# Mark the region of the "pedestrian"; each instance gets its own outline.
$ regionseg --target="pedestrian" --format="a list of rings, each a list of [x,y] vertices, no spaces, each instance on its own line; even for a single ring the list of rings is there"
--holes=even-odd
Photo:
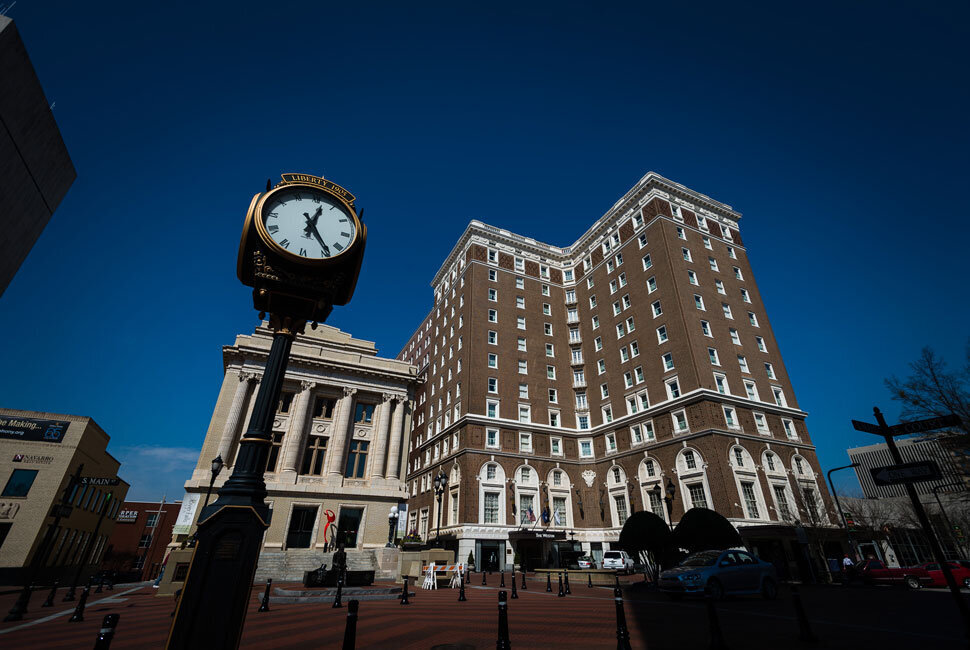
[[[848,553],[845,553],[842,562],[842,578],[843,586],[848,586],[854,569],[855,564]]]

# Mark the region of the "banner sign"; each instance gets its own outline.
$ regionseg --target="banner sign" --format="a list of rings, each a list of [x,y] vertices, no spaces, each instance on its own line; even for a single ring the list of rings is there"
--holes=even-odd
[[[183,535],[189,533],[195,517],[195,513],[199,505],[201,493],[186,493],[181,504],[179,512],[173,530],[173,535]]]
[[[69,421],[60,421],[18,417],[0,417],[0,439],[8,439],[37,442],[61,443],[70,423]]]

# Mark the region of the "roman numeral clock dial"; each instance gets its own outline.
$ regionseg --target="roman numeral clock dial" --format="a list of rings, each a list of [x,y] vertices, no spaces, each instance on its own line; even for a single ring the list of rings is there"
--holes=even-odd
[[[354,220],[340,200],[324,191],[305,187],[283,188],[270,195],[263,206],[261,220],[266,232],[277,246],[290,254],[309,260],[320,260],[336,257],[351,246],[356,236],[356,229]]]

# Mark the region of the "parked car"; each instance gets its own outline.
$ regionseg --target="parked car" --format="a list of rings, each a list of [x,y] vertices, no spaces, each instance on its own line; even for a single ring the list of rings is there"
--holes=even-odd
[[[759,559],[742,549],[703,551],[691,554],[681,561],[678,566],[664,571],[660,574],[659,587],[662,592],[675,599],[685,594],[706,595],[718,599],[728,594],[762,594],[765,599],[777,598],[777,579],[774,565]]]
[[[918,589],[931,584],[933,580],[925,569],[918,567],[887,567],[881,560],[869,559],[858,565],[856,569],[856,574],[865,584],[881,584],[904,585],[911,589]]]
[[[635,562],[625,551],[611,551],[604,552],[603,561],[603,569],[611,569],[626,573],[632,572]]]
[[[595,559],[588,555],[584,555],[578,559],[578,565],[580,569],[596,569],[596,563]]]
[[[951,561],[947,563],[958,586],[970,587],[970,563],[963,564],[959,561]],[[947,587],[946,581],[943,572],[938,563],[925,563],[918,567],[926,570],[932,581],[929,586],[940,587]]]

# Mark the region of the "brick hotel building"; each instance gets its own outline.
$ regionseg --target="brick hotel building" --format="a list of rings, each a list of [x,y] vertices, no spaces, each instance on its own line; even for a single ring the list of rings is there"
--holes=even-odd
[[[650,172],[572,245],[561,248],[472,220],[432,280],[434,306],[398,357],[417,366],[423,383],[417,388],[407,464],[408,530],[434,542],[440,525],[433,479],[443,472],[449,480],[441,500],[440,544],[455,549],[463,560],[473,551],[478,568],[510,566],[515,556],[529,567],[558,565],[561,550],[584,550],[600,560],[632,512],[647,509],[675,524],[689,507],[710,507],[734,522],[748,544],[780,566],[783,573],[804,569],[805,545],[837,521],[806,426],[754,278],[738,226],[740,214],[731,207]],[[668,518],[664,497],[672,496],[672,517]]]

